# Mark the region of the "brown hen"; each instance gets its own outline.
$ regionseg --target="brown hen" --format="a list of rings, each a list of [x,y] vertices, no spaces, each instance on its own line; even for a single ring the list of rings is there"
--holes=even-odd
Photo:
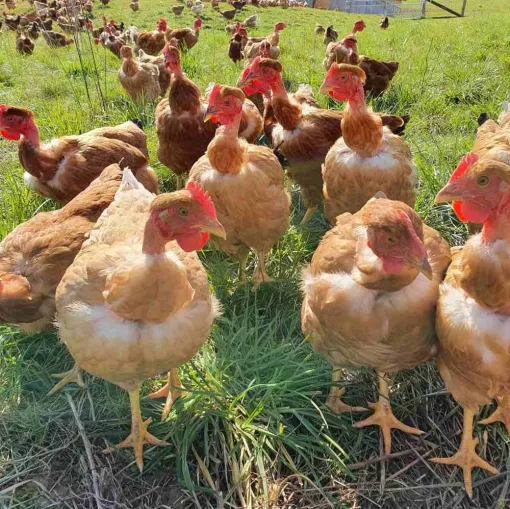
[[[415,434],[422,433],[399,422],[391,411],[387,374],[415,366],[432,358],[437,352],[434,318],[439,286],[450,259],[449,247],[437,232],[423,224],[418,215],[407,204],[382,198],[371,199],[361,210],[354,214],[346,213],[338,217],[336,225],[325,235],[313,256],[311,264],[304,274],[303,287],[302,327],[314,349],[333,365],[333,384],[341,380],[341,369],[369,366],[378,372],[380,393],[379,402],[370,406],[376,411],[373,415],[355,426],[379,425],[382,429],[386,455],[391,451],[391,428]],[[334,384],[331,389],[327,404],[335,412],[363,410],[359,407],[351,408],[340,400],[344,390]]]

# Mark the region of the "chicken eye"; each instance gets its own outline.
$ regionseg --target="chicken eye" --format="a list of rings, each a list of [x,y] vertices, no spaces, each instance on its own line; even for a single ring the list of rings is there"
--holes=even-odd
[[[179,210],[178,208],[178,215],[182,217],[186,217],[190,214],[189,213],[188,209],[184,208],[180,208]]]
[[[342,75],[341,77],[340,75],[340,80],[342,81],[346,81],[347,77],[346,75]]]
[[[489,181],[489,177],[483,175],[479,177],[477,181],[478,185],[482,187],[486,187],[488,185]]]
[[[230,99],[229,101],[228,99],[224,101],[224,105],[229,106],[230,104]]]
[[[394,244],[396,240],[395,239],[395,238],[390,236],[388,237],[387,238],[388,243],[393,244]]]

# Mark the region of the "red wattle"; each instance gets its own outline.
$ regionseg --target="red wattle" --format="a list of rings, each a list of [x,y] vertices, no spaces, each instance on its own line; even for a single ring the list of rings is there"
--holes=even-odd
[[[383,257],[383,269],[386,273],[391,274],[398,274],[402,270],[404,263],[402,260],[388,259],[389,258],[384,259]]]
[[[17,141],[19,140],[21,136],[20,133],[16,133],[12,134],[4,130],[3,129],[0,133],[4,138],[8,140]]]
[[[462,212],[462,207],[463,203],[459,201],[453,201],[452,203],[453,209],[455,213],[459,220],[465,223],[467,223],[468,222]]]
[[[182,249],[187,252],[199,251],[204,247],[207,242],[209,238],[209,234],[204,232],[195,231],[191,233],[186,235],[179,235],[176,239],[177,242]]]
[[[483,223],[488,219],[491,214],[490,211],[472,202],[463,202],[461,205],[462,212],[462,216],[465,218],[465,222],[471,222],[477,224]]]

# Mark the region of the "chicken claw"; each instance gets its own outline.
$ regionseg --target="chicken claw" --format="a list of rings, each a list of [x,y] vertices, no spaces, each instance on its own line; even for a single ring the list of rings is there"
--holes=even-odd
[[[70,383],[76,383],[80,388],[85,388],[82,375],[82,371],[76,363],[75,363],[72,369],[66,372],[50,375],[54,378],[61,379],[47,394],[49,396],[54,394],[62,389],[66,385]]]
[[[148,395],[148,399],[157,399],[166,397],[165,405],[162,414],[161,421],[165,421],[167,418],[176,399],[180,397],[183,393],[182,384],[179,378],[177,368],[172,368],[169,373],[169,380],[162,388],[155,392]]]
[[[476,447],[479,441],[472,436],[474,411],[468,409],[464,409],[464,419],[462,440],[458,451],[454,456],[447,458],[434,458],[430,461],[440,464],[448,464],[460,466],[463,470],[465,490],[470,498],[472,497],[472,470],[475,466],[481,468],[493,474],[500,472],[494,467],[480,457],[476,452]]]
[[[395,417],[392,411],[389,399],[389,390],[387,378],[384,373],[378,373],[379,381],[379,388],[380,396],[377,403],[369,403],[369,407],[375,411],[371,416],[364,420],[355,424],[353,427],[360,428],[372,425],[380,426],[383,434],[384,446],[385,455],[390,455],[392,442],[391,429],[398,429],[406,433],[417,435],[425,433],[417,428],[405,425]]]
[[[332,386],[326,402],[326,406],[335,414],[342,413],[363,412],[368,410],[365,407],[353,406],[348,405],[342,401],[342,397],[346,391],[345,387]]]
[[[137,386],[136,389],[129,392],[132,417],[132,423],[131,432],[127,438],[118,444],[104,449],[102,453],[110,453],[120,448],[133,448],[135,456],[136,463],[140,472],[143,472],[143,445],[148,444],[156,446],[166,446],[170,443],[155,437],[147,431],[148,426],[152,423],[152,418],[143,421],[141,414],[139,403],[139,389]]]
[[[510,436],[510,397],[498,397],[497,399],[498,407],[490,416],[478,422],[481,424],[486,425],[491,424],[497,422],[502,422],[506,425],[507,432]]]
[[[307,209],[304,216],[301,221],[300,224],[302,226],[308,223],[314,214],[318,207],[316,206],[311,206],[307,208]]]
[[[262,283],[267,283],[274,282],[274,279],[267,275],[265,268],[265,253],[256,252],[258,263],[253,274],[252,279],[255,284],[255,287],[257,287]]]

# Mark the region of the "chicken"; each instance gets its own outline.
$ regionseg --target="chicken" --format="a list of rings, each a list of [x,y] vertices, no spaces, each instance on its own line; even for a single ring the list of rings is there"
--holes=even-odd
[[[165,64],[165,60],[162,55],[156,56],[147,55],[143,50],[139,50],[138,54],[137,61],[143,63],[148,63],[157,66],[159,70],[159,84],[161,91],[161,96],[165,95],[170,85],[170,80],[171,76]]]
[[[358,20],[354,25],[351,33],[338,42],[332,42],[327,46],[325,59],[324,59],[323,64],[326,70],[329,70],[333,62],[340,63],[346,63],[354,65],[358,65],[359,61],[359,57],[357,51],[357,44],[356,33],[363,31],[366,27],[364,20]]]
[[[32,55],[34,48],[34,44],[32,40],[20,31],[18,31],[16,38],[16,49],[18,53],[25,55]]]
[[[125,46],[125,42],[121,39],[112,34],[111,34],[109,30],[105,30],[100,34],[98,38],[94,39],[95,44],[101,44],[104,48],[108,50],[112,53],[119,58],[121,58],[121,49]]]
[[[249,66],[253,61],[257,57],[266,58],[270,58],[274,60],[278,59],[280,52],[279,46],[271,45],[267,39],[260,42],[256,42],[252,43],[248,42],[243,53],[245,60],[245,66]]]
[[[120,183],[122,172],[118,165],[111,165],[102,172],[100,176],[63,208],[50,212],[41,212],[19,226],[6,236],[0,244],[0,323],[15,323],[26,333],[32,333],[51,328],[55,312],[55,291],[67,268],[71,264],[91,229],[101,214],[111,203]]]
[[[0,106],[0,134],[6,139],[19,141],[19,160],[25,171],[24,180],[33,191],[62,203],[68,202],[87,187],[110,164],[118,163],[124,168],[128,166],[136,170],[139,180],[152,192],[156,192],[158,187],[156,174],[148,165],[148,155],[145,134],[135,123],[129,122],[113,127],[106,127],[93,130],[78,136],[67,136],[55,139],[41,146],[39,132],[32,112],[24,108]]]
[[[323,168],[325,212],[330,223],[334,226],[337,216],[346,212],[354,213],[362,208],[367,201],[379,191],[383,192],[391,199],[402,201],[413,207],[415,202],[415,189],[417,177],[410,149],[402,138],[392,133],[389,128],[384,128],[381,118],[366,107],[363,88],[366,74],[358,67],[347,64],[332,64],[321,87],[321,92],[326,93],[338,101],[348,101],[343,112],[341,127],[342,136],[331,148],[326,157]]]
[[[65,35],[61,34],[61,33],[48,30],[43,30],[42,33],[43,37],[47,44],[51,47],[64,47],[73,44],[74,41],[72,39],[68,39]]]
[[[470,238],[463,248],[457,249],[443,285],[440,290],[436,324],[440,348],[438,363],[439,370],[448,390],[463,409],[464,415],[462,440],[458,451],[452,458],[435,458],[436,463],[459,465],[463,470],[465,489],[472,496],[472,468],[480,467],[495,475],[497,469],[482,459],[476,452],[478,440],[473,437],[473,419],[480,405],[488,404],[493,398],[498,400],[498,408],[490,417],[479,422],[486,425],[501,420],[510,434],[510,352],[507,329],[509,324],[510,296],[509,286],[510,274],[508,259],[510,232],[508,216],[509,206],[510,166],[500,161],[471,153],[462,159],[447,184],[436,196],[435,203],[452,201],[454,210],[459,219],[464,222],[483,223],[482,232]]]
[[[232,5],[236,10],[242,10],[246,4],[246,1],[234,1],[233,0]]]
[[[194,29],[187,28],[168,30],[165,35],[166,41],[169,42],[173,39],[177,39],[180,48],[184,50],[187,49],[191,49],[198,41],[200,29],[202,25],[202,18],[199,16],[194,22]]]
[[[20,24],[21,17],[19,14],[14,16],[15,15],[9,15],[4,11],[3,10],[2,14],[4,17],[5,25],[11,30],[16,31],[18,28]]]
[[[107,6],[110,2],[110,0],[100,0],[101,3],[105,6]]]
[[[231,20],[234,19],[235,16],[237,11],[234,8],[233,10],[225,11],[219,11],[223,17],[227,20]]]
[[[235,63],[239,62],[243,59],[242,48],[244,42],[245,44],[247,37],[247,33],[244,28],[240,28],[236,34],[232,38],[229,45],[229,50],[228,54],[230,59]]]
[[[133,12],[135,12],[139,10],[139,2],[136,0],[132,0],[130,4],[130,8],[131,8]]]
[[[391,81],[398,70],[399,64],[395,61],[378,61],[363,55],[359,57],[359,66],[365,73],[366,77],[366,81],[364,86],[365,92],[377,96],[381,95],[389,86]]]
[[[224,240],[212,237],[215,246],[240,262],[240,279],[246,280],[246,265],[250,249],[255,251],[258,263],[253,279],[258,283],[271,280],[265,271],[265,257],[289,227],[290,198],[284,187],[283,172],[277,158],[268,147],[252,145],[239,138],[238,134],[243,112],[244,94],[240,89],[226,86],[215,85],[210,95],[206,118],[217,117],[222,125],[209,145],[206,153],[192,167],[189,174],[189,181],[199,183],[210,195],[218,212],[218,218],[225,228],[227,234]]]
[[[355,214],[346,213],[338,217],[336,224],[322,239],[303,278],[302,328],[315,351],[323,355],[333,367],[333,382],[327,404],[335,412],[360,411],[364,408],[348,406],[340,399],[345,390],[337,385],[342,378],[341,369],[367,366],[377,370],[380,396],[378,402],[370,405],[375,411],[369,419],[356,423],[356,427],[379,425],[383,434],[385,454],[391,454],[391,428],[414,434],[422,434],[420,430],[405,425],[393,415],[390,404],[387,374],[413,367],[434,357],[437,351],[437,340],[434,325],[434,312],[438,296],[438,289],[450,259],[449,246],[435,230],[423,224],[418,215],[404,203],[386,199],[382,193],[369,201]]]
[[[338,38],[338,32],[334,30],[332,25],[331,25],[327,27],[327,28],[324,35],[323,42],[325,45],[329,45],[332,42],[336,42]]]
[[[247,42],[251,44],[254,43],[259,43],[266,40],[273,46],[277,46],[279,43],[280,32],[286,28],[286,24],[284,22],[280,22],[275,24],[273,28],[273,32],[266,37],[249,37]]]
[[[177,189],[182,187],[182,174],[188,172],[196,161],[205,153],[208,145],[216,133],[217,123],[209,121],[205,122],[204,113],[206,106],[202,103],[200,91],[196,85],[183,75],[180,63],[180,55],[177,47],[169,43],[164,50],[165,61],[168,69],[173,75],[169,91],[168,99],[163,99],[158,105],[155,112],[156,128],[158,139],[158,159],[177,175]],[[243,112],[243,118],[240,128],[240,135],[252,143],[257,139],[262,131],[262,119],[256,107],[251,102],[246,102]]]
[[[199,0],[197,0],[195,4],[191,8],[192,12],[197,16],[199,16],[202,12],[204,8],[204,4]]]
[[[161,89],[159,83],[159,68],[151,63],[143,63],[135,61],[131,47],[124,45],[120,50],[120,54],[123,60],[118,76],[122,86],[131,99],[136,103],[153,101],[161,95]]]
[[[174,15],[178,17],[180,17],[182,14],[184,9],[184,5],[173,5],[171,9]]]
[[[30,39],[34,41],[38,39],[41,31],[37,23],[33,22],[34,23],[31,23],[28,29],[28,35]]]
[[[244,26],[248,28],[255,28],[257,25],[258,21],[258,17],[257,15],[253,15],[249,17],[245,19],[245,20],[243,23]]]
[[[385,16],[380,19],[379,24],[380,28],[385,30],[386,29],[389,27],[389,18],[386,16]]]
[[[141,48],[147,54],[155,56],[159,54],[163,49],[165,45],[165,34],[168,28],[166,20],[163,18],[158,21],[155,31],[149,32],[139,33],[135,30],[131,30],[131,37],[134,44],[134,51],[136,55]]]
[[[321,169],[329,150],[341,135],[341,123],[343,112],[336,110],[321,110],[308,88],[306,95],[300,89],[294,97],[288,95],[283,82],[281,63],[270,59],[256,58],[245,71],[238,85],[250,95],[255,92],[271,95],[271,100],[264,114],[264,130],[274,149],[282,153],[289,163],[287,170],[288,174],[300,187],[302,199],[307,210],[302,222],[306,223],[312,216],[323,197],[323,183]],[[397,128],[404,123],[400,117],[385,116],[382,121]]]
[[[232,36],[239,32],[240,29],[244,28],[243,24],[238,21],[237,20],[235,24],[230,24],[225,26],[225,29],[226,33]]]
[[[319,24],[316,24],[314,32],[317,35],[321,35],[325,33],[325,27]]]
[[[138,470],[143,470],[143,444],[168,445],[146,431],[152,419],[142,421],[139,400],[139,389],[143,380],[169,369],[175,382],[178,366],[192,358],[208,337],[213,321],[218,313],[218,306],[209,289],[207,275],[195,252],[207,243],[209,232],[221,237],[226,233],[218,221],[212,202],[198,186],[191,185],[185,190],[156,197],[140,185],[128,168],[114,201],[91,232],[89,239],[66,272],[56,292],[57,319],[61,338],[68,348],[77,365],[63,381],[73,380],[81,368],[116,385],[129,392],[132,418],[131,434],[117,448],[133,447]],[[168,408],[175,397],[175,389],[168,386]]]

